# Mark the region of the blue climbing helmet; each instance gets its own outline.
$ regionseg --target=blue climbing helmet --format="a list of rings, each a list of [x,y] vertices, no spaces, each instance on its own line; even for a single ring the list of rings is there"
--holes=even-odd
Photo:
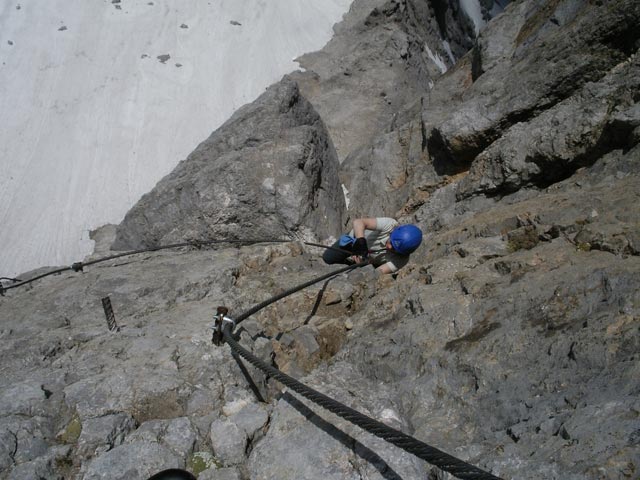
[[[403,255],[407,255],[415,251],[421,243],[422,239],[422,232],[417,226],[410,224],[405,225],[401,225],[392,230],[390,237],[390,241],[393,248],[396,252]]]

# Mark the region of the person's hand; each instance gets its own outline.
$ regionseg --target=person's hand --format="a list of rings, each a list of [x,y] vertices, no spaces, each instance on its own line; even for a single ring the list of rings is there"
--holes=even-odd
[[[367,258],[369,253],[366,238],[362,237],[358,237],[353,246],[353,250],[354,256],[359,257],[363,260]]]

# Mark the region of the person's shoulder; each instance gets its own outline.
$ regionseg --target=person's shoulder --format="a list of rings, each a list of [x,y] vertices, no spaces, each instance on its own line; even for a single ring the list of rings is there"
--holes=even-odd
[[[381,231],[390,231],[398,225],[398,221],[394,219],[389,217],[376,217],[376,221],[377,229]]]

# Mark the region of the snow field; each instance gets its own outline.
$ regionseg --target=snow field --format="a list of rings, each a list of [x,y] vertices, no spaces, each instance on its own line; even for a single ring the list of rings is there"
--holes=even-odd
[[[12,276],[44,265],[68,265],[93,251],[89,231],[107,223],[119,223],[129,208],[239,107],[257,97],[267,86],[299,66],[291,59],[322,47],[332,36],[332,27],[348,9],[352,0],[207,0],[185,2],[177,0],[123,0],[117,5],[108,0],[7,0],[0,3],[0,211],[0,276]]]

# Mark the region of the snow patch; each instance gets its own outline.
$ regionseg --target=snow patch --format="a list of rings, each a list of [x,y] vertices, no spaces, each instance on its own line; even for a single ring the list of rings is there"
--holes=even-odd
[[[443,46],[445,51],[449,57],[450,60],[452,64],[456,64],[456,59],[451,49],[451,47],[448,41],[444,40],[443,42]]]
[[[347,189],[344,184],[341,184],[345,201],[346,207],[348,210],[350,202],[349,196],[349,192]]]
[[[481,29],[485,26],[486,22],[483,17],[482,10],[480,5],[479,0],[459,0],[460,5],[469,18],[474,22],[475,31],[476,37]]]
[[[442,59],[437,52],[434,54],[429,47],[426,43],[424,47],[429,57],[438,67],[441,71],[441,73],[445,73],[448,69],[446,65]]]

